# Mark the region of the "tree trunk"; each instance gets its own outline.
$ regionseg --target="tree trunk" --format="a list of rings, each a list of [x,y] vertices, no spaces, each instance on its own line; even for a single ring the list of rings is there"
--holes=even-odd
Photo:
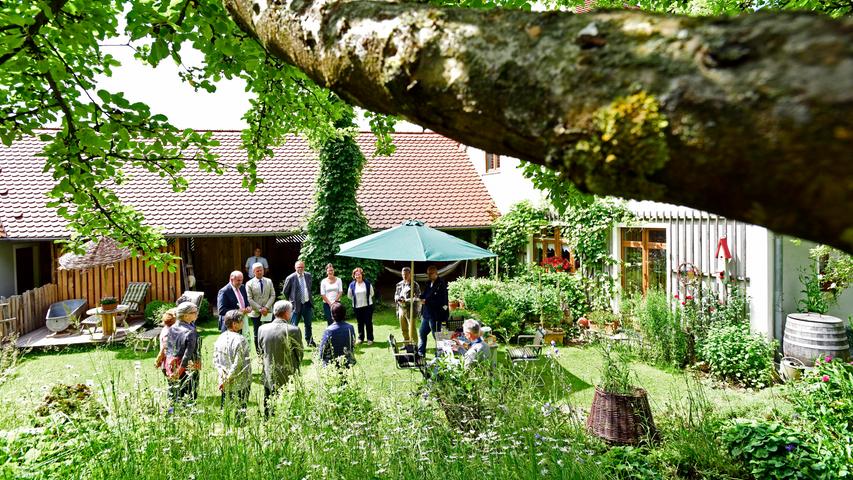
[[[223,0],[231,15],[272,53],[293,64],[352,103],[376,112],[396,114],[461,142],[494,153],[510,155],[556,169],[582,189],[597,193],[686,205],[853,251],[853,21],[802,13],[753,14],[730,18],[699,18],[664,16],[634,11],[605,11],[583,15],[496,10],[482,11],[374,1],[306,0],[269,4],[264,0]]]

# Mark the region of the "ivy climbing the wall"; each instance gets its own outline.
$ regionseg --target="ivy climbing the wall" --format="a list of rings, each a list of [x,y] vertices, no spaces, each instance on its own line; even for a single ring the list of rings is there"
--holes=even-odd
[[[507,214],[502,216],[493,224],[494,230],[492,241],[488,248],[498,255],[499,267],[499,275],[504,278],[512,278],[517,276],[525,270],[525,255],[528,244],[533,235],[539,233],[547,224],[546,211],[533,206],[528,200],[513,205]]]
[[[319,279],[326,276],[325,265],[330,262],[335,266],[336,272],[346,286],[350,279],[352,270],[357,266],[363,267],[367,279],[374,282],[382,266],[377,261],[335,256],[340,244],[372,233],[367,220],[356,199],[356,193],[360,184],[362,170],[366,160],[352,135],[345,135],[340,138],[331,139],[325,142],[320,150],[318,175],[316,183],[315,204],[306,226],[307,237],[301,248],[301,256],[305,261],[307,270],[318,279],[314,283],[319,288]],[[350,131],[355,131],[355,125],[351,116],[347,116],[335,124],[340,129],[351,127]]]

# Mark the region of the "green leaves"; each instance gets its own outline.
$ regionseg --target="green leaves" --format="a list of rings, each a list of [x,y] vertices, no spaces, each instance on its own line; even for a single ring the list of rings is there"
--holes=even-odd
[[[367,280],[375,281],[381,269],[381,264],[376,261],[336,256],[340,244],[373,233],[363,212],[357,201],[356,193],[360,184],[362,170],[366,161],[352,135],[343,135],[339,138],[327,140],[320,151],[318,172],[314,197],[315,201],[314,209],[309,218],[305,230],[308,236],[302,246],[301,257],[306,261],[306,269],[321,277],[325,275],[325,267],[327,263],[335,264],[336,274],[347,288],[350,272],[357,266],[363,267]],[[354,126],[351,114],[345,113],[334,126],[342,130],[350,129]]]
[[[60,126],[59,132],[42,135],[46,172],[52,172],[57,184],[49,193],[50,204],[69,224],[75,244],[102,235],[114,237],[123,245],[132,247],[161,268],[172,258],[159,252],[163,235],[130,206],[122,204],[114,188],[129,181],[134,168],[158,173],[173,191],[184,191],[188,184],[181,172],[193,162],[202,171],[223,172],[211,148],[216,145],[210,134],[178,129],[145,104],[131,101],[122,93],[96,88],[98,76],[110,76],[119,63],[102,49],[103,40],[125,36],[137,59],[154,67],[169,58],[181,66],[181,78],[197,90],[215,91],[215,81],[240,77],[254,97],[245,118],[250,125],[243,136],[247,159],[234,167],[243,175],[242,185],[252,191],[262,180],[257,175],[257,163],[272,156],[272,147],[282,144],[288,134],[303,134],[315,148],[329,139],[340,139],[354,131],[352,124],[339,128],[334,124],[351,113],[351,108],[309,80],[302,72],[267,55],[260,45],[237,28],[219,0],[109,0],[101,2],[69,0],[46,2],[4,2],[0,7],[0,100],[5,109],[0,119],[0,141],[7,145],[46,126]],[[389,153],[393,117],[376,116],[371,119],[381,152]],[[182,54],[188,45],[201,54],[201,60]],[[123,30],[118,24],[123,16]]]
[[[518,276],[523,270],[523,255],[528,243],[534,234],[538,234],[547,224],[546,214],[544,210],[535,208],[530,202],[525,201],[513,205],[511,209],[507,214],[500,217],[492,224],[494,229],[492,240],[489,246],[490,250],[497,254],[500,261],[500,273],[508,277]]]

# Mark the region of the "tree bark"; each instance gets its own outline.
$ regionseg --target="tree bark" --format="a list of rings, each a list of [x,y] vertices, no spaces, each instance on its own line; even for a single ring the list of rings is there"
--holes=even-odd
[[[232,17],[272,53],[304,70],[310,77],[352,103],[376,112],[398,115],[471,146],[546,165],[590,192],[667,202],[704,210],[853,251],[853,18],[835,20],[807,13],[760,13],[728,18],[696,18],[658,15],[634,11],[604,11],[581,15],[562,12],[538,13],[499,10],[481,11],[379,1],[303,0],[270,3],[266,0],[223,0]]]

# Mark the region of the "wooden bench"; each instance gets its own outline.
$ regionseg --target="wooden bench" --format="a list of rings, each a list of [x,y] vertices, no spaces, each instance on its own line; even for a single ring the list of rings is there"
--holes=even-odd
[[[146,352],[153,346],[156,347],[162,328],[163,327],[155,327],[144,332],[138,335],[134,344],[134,351],[137,352],[141,351]]]

